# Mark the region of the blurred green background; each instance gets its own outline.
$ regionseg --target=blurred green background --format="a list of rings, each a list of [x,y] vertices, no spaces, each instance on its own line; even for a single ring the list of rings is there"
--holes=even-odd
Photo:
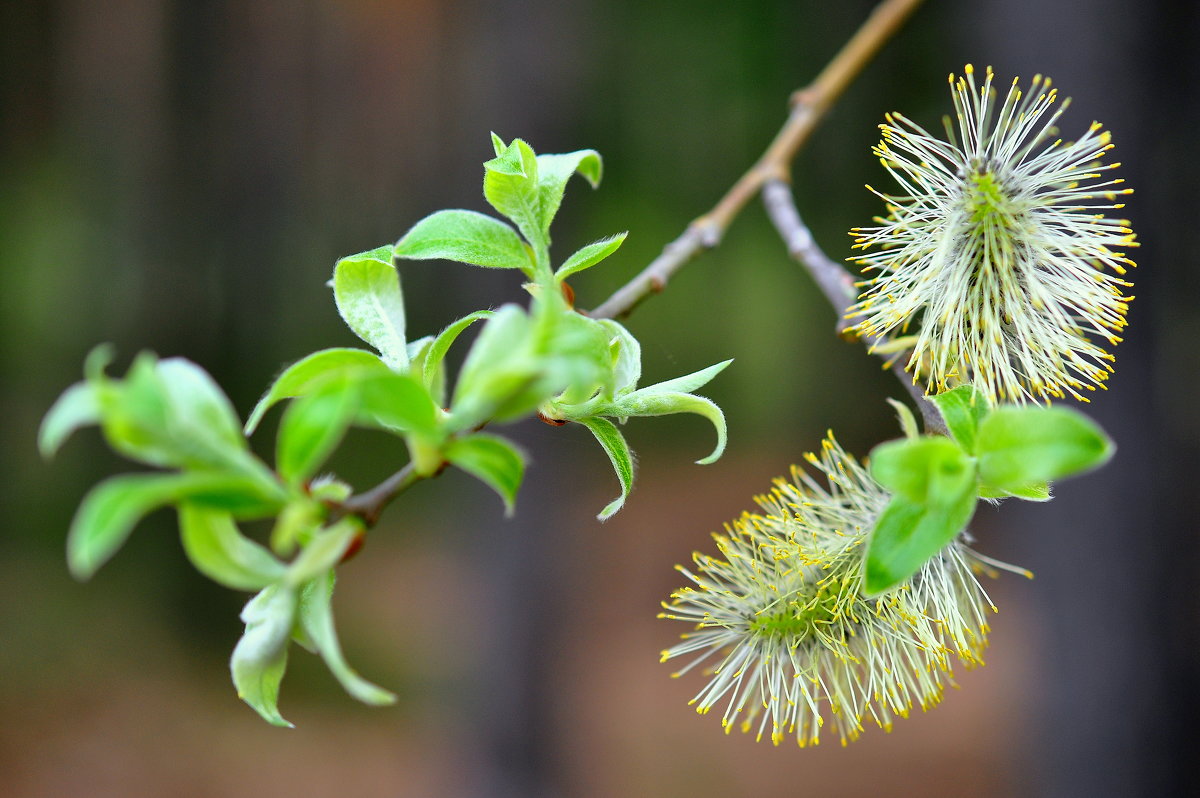
[[[933,126],[950,105],[944,77],[967,62],[994,65],[1000,78],[1047,73],[1075,101],[1062,126],[1069,137],[1096,117],[1113,130],[1141,246],[1130,329],[1111,388],[1089,407],[1121,447],[1106,471],[1062,485],[1050,506],[985,511],[975,529],[981,551],[1034,569],[1034,583],[1007,576],[988,586],[998,606],[988,668],[965,673],[940,707],[841,749],[833,739],[814,751],[756,744],[686,707],[700,680],[670,680],[656,656],[680,630],[653,617],[685,560],[832,428],[857,453],[897,432],[884,398],[904,392],[862,349],[833,338],[833,315],[752,203],[717,249],[696,261],[631,317],[651,383],[733,356],[737,362],[704,391],[726,409],[732,444],[715,466],[691,465],[711,449],[711,428],[694,416],[631,422],[626,432],[640,457],[639,483],[624,512],[602,527],[592,517],[618,490],[603,454],[582,430],[527,424],[509,430],[535,457],[512,521],[486,489],[457,473],[418,487],[390,509],[361,556],[343,569],[337,606],[345,648],[363,673],[402,694],[398,707],[372,710],[348,699],[313,657],[294,656],[281,702],[296,731],[269,728],[235,698],[226,670],[244,598],[207,583],[184,563],[170,514],[154,515],[90,585],[74,584],[63,567],[63,534],[86,487],[125,467],[88,431],[47,466],[35,455],[36,424],[97,342],[113,341],[124,363],[142,348],[191,358],[212,372],[244,415],[280,367],[319,347],[354,344],[323,285],[337,257],[392,242],[425,213],[448,206],[485,210],[479,187],[491,129],[550,153],[593,146],[605,156],[606,178],[598,192],[572,182],[554,233],[557,255],[626,228],[631,237],[616,257],[574,281],[581,307],[594,306],[646,264],[750,165],[783,121],[789,92],[809,81],[864,18],[872,2],[359,0],[20,0],[0,5],[0,398],[4,533],[0,538],[0,796],[595,796],[1183,796],[1200,794],[1195,767],[1200,605],[1196,595],[1198,490],[1196,183],[1200,24],[1195,4],[1153,0],[929,1],[840,101],[795,164],[799,207],[831,257],[849,255],[848,230],[881,210],[863,185],[887,180],[869,150],[889,109]],[[411,333],[423,336],[470,310],[520,297],[513,275],[443,263],[412,263],[403,269]],[[364,488],[393,470],[403,455],[392,441],[361,433],[338,458],[335,470]]]

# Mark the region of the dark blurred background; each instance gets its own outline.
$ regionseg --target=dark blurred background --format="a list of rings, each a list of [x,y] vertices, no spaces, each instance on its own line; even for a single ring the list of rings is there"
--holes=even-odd
[[[737,363],[704,391],[726,408],[732,437],[726,457],[708,468],[691,464],[710,450],[712,430],[694,416],[631,422],[626,431],[641,460],[638,486],[624,512],[602,527],[592,517],[618,490],[604,456],[582,429],[526,424],[509,430],[535,457],[512,521],[487,489],[456,473],[417,487],[390,509],[361,556],[342,570],[337,607],[345,649],[364,674],[401,693],[398,707],[372,710],[346,697],[314,658],[298,652],[284,684],[282,708],[297,730],[271,729],[236,699],[226,671],[244,597],[208,584],[184,563],[170,514],[155,514],[90,585],[73,583],[63,567],[63,534],[87,486],[125,467],[89,430],[46,466],[34,452],[38,420],[98,341],[115,342],[123,365],[141,348],[192,358],[214,374],[244,415],[281,366],[326,345],[354,345],[323,285],[337,257],[396,240],[417,218],[442,207],[485,209],[479,188],[490,132],[527,138],[542,153],[596,147],[607,163],[600,191],[573,182],[555,230],[557,258],[604,234],[631,231],[618,256],[575,280],[580,306],[594,306],[644,266],[755,159],[784,119],[788,94],[809,80],[865,17],[872,2],[356,0],[19,0],[0,5],[0,395],[4,533],[0,538],[0,796],[588,796],[1200,796],[1195,760],[1200,611],[1197,595],[1198,287],[1196,232],[1198,27],[1196,3],[1126,0],[930,1],[850,89],[796,162],[799,208],[831,256],[849,255],[847,231],[881,210],[862,185],[887,180],[869,150],[889,109],[934,127],[949,105],[944,77],[967,62],[994,65],[1001,79],[1047,73],[1074,102],[1062,127],[1070,137],[1098,118],[1112,129],[1133,195],[1127,210],[1142,243],[1129,331],[1111,388],[1088,408],[1118,440],[1119,456],[1105,471],[1060,486],[1051,505],[986,511],[976,526],[981,551],[1035,570],[1033,583],[1009,575],[987,585],[998,605],[988,667],[964,673],[940,707],[842,749],[833,738],[814,751],[757,744],[686,707],[701,679],[670,680],[656,656],[681,630],[653,616],[679,578],[673,569],[831,428],[856,453],[897,434],[886,398],[903,390],[860,349],[832,337],[833,314],[780,245],[755,202],[716,249],[691,265],[631,318],[652,382],[734,356]],[[513,275],[443,263],[413,263],[402,270],[412,335],[425,335],[468,310],[520,297]],[[362,433],[334,465],[358,487],[373,484],[401,461],[395,442]]]

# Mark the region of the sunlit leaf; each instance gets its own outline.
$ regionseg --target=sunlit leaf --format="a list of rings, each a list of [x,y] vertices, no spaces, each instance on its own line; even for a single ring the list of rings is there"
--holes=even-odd
[[[444,259],[491,268],[517,268],[532,277],[533,263],[527,247],[515,230],[504,222],[483,214],[466,210],[443,210],[426,217],[413,226],[396,245],[395,257],[409,259]]]
[[[379,351],[385,363],[394,370],[401,371],[407,368],[408,361],[405,312],[399,276],[392,263],[392,246],[338,260],[332,281],[338,312],[356,335]]]

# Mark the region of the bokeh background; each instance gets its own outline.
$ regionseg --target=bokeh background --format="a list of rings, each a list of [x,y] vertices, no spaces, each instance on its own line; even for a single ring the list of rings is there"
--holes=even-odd
[[[478,189],[490,131],[527,138],[542,153],[596,147],[607,161],[600,191],[573,182],[556,228],[557,256],[613,231],[631,231],[620,254],[575,281],[581,307],[594,306],[646,264],[754,160],[784,119],[788,94],[811,78],[868,13],[872,2],[455,0],[18,0],[0,5],[0,497],[0,796],[252,796],[315,795],[509,798],[685,796],[1198,796],[1195,758],[1200,609],[1197,593],[1197,342],[1198,14],[1194,2],[1120,0],[929,1],[847,93],[795,164],[799,207],[831,256],[849,255],[847,231],[880,210],[862,184],[886,181],[868,149],[889,109],[934,126],[948,107],[945,75],[966,63],[993,64],[1002,78],[1047,73],[1075,101],[1062,126],[1068,136],[1098,118],[1112,129],[1134,194],[1127,209],[1142,242],[1131,323],[1111,388],[1089,406],[1121,447],[1110,468],[1061,486],[1051,505],[986,511],[975,526],[981,551],[1034,569],[1035,582],[1008,575],[988,586],[998,606],[988,667],[963,673],[940,707],[841,749],[834,738],[813,751],[757,744],[686,707],[700,679],[670,680],[656,656],[680,631],[653,615],[680,578],[672,569],[833,427],[848,449],[862,453],[897,431],[884,398],[903,391],[870,357],[831,336],[833,316],[752,204],[717,249],[693,263],[631,318],[652,381],[734,357],[737,363],[705,390],[727,410],[732,444],[717,465],[692,465],[711,445],[711,428],[694,416],[631,422],[626,431],[640,456],[639,484],[624,512],[602,527],[592,517],[618,490],[603,454],[583,430],[527,424],[509,430],[535,457],[512,521],[487,489],[456,473],[417,487],[390,509],[361,556],[343,568],[337,607],[345,649],[364,674],[401,693],[397,707],[373,710],[349,700],[312,656],[294,655],[281,705],[297,730],[269,728],[235,698],[226,670],[244,598],[207,583],[185,564],[169,513],[154,515],[91,584],[75,584],[63,568],[63,534],[86,487],[125,467],[88,431],[44,465],[33,444],[39,419],[97,341],[115,342],[124,363],[142,348],[189,357],[214,373],[244,415],[279,368],[318,347],[353,344],[324,286],[335,258],[395,240],[417,218],[442,207],[486,208]],[[512,275],[443,263],[413,263],[403,270],[412,333],[425,335],[466,311],[520,297]],[[335,469],[360,487],[384,477],[403,457],[392,440],[356,435]]]

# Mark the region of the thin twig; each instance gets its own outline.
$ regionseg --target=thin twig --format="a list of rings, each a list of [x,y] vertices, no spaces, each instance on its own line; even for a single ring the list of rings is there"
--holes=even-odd
[[[663,253],[638,275],[588,314],[595,318],[620,318],[626,316],[647,297],[664,289],[671,276],[702,251],[717,246],[733,220],[768,180],[788,180],[792,160],[829,109],[851,82],[919,4],[922,0],[883,0],[858,30],[809,86],[794,93],[791,100],[791,112],[784,125],[756,164],[741,177],[709,212],[694,220],[679,237],[665,247]]]
[[[845,332],[847,325],[846,317],[858,295],[853,277],[844,267],[827,256],[820,247],[800,216],[790,186],[782,180],[770,180],[763,186],[762,194],[767,213],[792,257],[805,267],[826,297],[837,315],[839,332]],[[902,354],[877,352],[903,385],[919,408],[927,431],[948,434],[940,412],[906,371],[903,365],[906,355]],[[881,336],[858,336],[870,351],[887,340]]]
[[[373,488],[348,498],[337,508],[341,514],[358,516],[369,526],[373,526],[386,506],[404,490],[424,477],[416,471],[414,466],[411,462]]]
[[[789,180],[792,160],[835,101],[923,0],[883,0],[858,30],[808,87],[792,93],[789,118],[756,164],[742,176],[709,212],[694,220],[678,238],[664,247],[663,253],[633,279],[587,315],[596,318],[617,318],[626,316],[645,298],[664,289],[671,276],[700,252],[718,245],[727,229],[746,204],[770,182]],[[369,526],[374,524],[387,504],[411,485],[424,478],[409,464],[370,490],[347,499],[335,509],[339,513],[360,516]],[[852,279],[846,287],[836,284],[842,278],[824,268],[818,283],[841,316],[854,298]],[[917,400],[928,426],[931,420],[926,411],[927,400]]]

